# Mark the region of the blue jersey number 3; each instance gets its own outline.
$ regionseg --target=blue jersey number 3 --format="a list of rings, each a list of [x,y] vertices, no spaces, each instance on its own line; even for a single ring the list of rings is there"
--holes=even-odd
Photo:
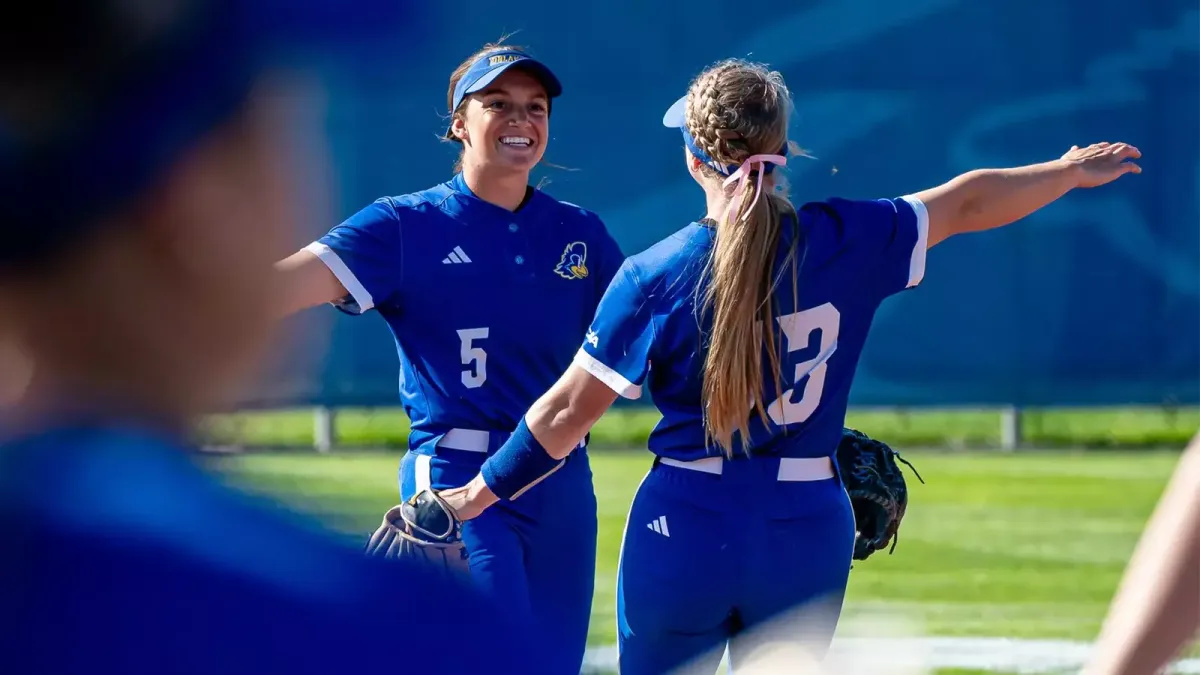
[[[484,327],[483,328],[461,329],[457,331],[461,344],[460,351],[462,363],[465,367],[461,375],[462,384],[468,388],[477,388],[483,385],[487,378],[486,369],[487,354],[483,348],[474,345],[474,341],[488,338],[490,328]]]
[[[828,359],[836,349],[838,335],[840,327],[840,313],[832,304],[826,303],[817,307],[786,315],[777,319],[787,343],[787,352],[791,353],[809,346],[811,333],[820,330],[820,350],[817,356],[795,366],[793,383],[796,387],[807,376],[799,400],[794,402],[795,388],[789,389],[767,407],[768,414],[775,424],[781,426],[805,422],[814,412],[820,403],[826,376]]]

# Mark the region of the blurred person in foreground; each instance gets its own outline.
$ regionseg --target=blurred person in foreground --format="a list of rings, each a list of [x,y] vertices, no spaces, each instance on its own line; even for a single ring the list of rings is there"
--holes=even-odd
[[[1186,448],[1136,548],[1116,594],[1084,675],[1143,675],[1162,672],[1200,632],[1200,433],[1196,433]]]
[[[462,583],[408,562],[365,558],[359,548],[269,501],[238,493],[204,470],[186,440],[191,419],[232,402],[270,342],[272,266],[295,219],[284,135],[289,90],[273,77],[293,46],[306,54],[318,43],[366,40],[364,32],[397,17],[396,3],[320,4],[314,0],[201,2],[45,1],[11,9],[0,23],[0,318],[37,365],[0,443],[0,530],[6,534],[0,565],[0,671],[7,673],[255,673],[447,672],[444,655],[453,648],[453,672],[537,673],[517,627],[500,621],[484,632],[453,631],[461,616],[497,616],[499,611]],[[442,628],[442,637],[424,635],[420,649],[406,651],[405,628],[414,618]]]
[[[32,375],[32,364],[29,360],[24,350],[11,339],[0,337],[0,426],[4,425],[4,410],[15,405],[23,393]],[[0,314],[0,326],[4,325],[3,314]]]

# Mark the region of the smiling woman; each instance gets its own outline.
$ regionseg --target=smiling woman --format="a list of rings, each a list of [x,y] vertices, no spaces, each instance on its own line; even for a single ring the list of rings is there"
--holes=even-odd
[[[328,303],[354,315],[376,308],[389,325],[401,360],[400,397],[413,426],[399,476],[400,499],[408,500],[427,488],[446,489],[464,486],[517,426],[523,413],[571,362],[581,345],[600,299],[624,258],[597,215],[552,197],[529,185],[531,171],[545,155],[552,100],[562,94],[562,85],[550,69],[521,48],[492,43],[455,68],[448,83],[446,140],[462,145],[453,179],[425,191],[378,199],[311,244],[276,265],[283,290],[277,306],[281,315]],[[545,630],[549,673],[581,672],[595,579],[597,517],[591,470],[581,434],[576,452],[550,477],[515,501],[510,501],[467,523],[462,533],[472,578],[514,613],[504,620]]]
[[[467,180],[473,189],[490,182],[483,174],[517,173],[526,175],[519,191],[508,189],[520,200],[524,198],[524,189],[530,171],[543,157],[548,133],[551,99],[561,94],[562,88],[556,77],[543,64],[528,58],[523,48],[492,44],[486,46],[461,64],[451,76],[447,94],[447,107],[451,112],[451,123],[445,134],[446,140],[461,143],[463,147],[454,171],[465,171],[473,177]],[[507,183],[499,176],[494,176],[499,181]]]

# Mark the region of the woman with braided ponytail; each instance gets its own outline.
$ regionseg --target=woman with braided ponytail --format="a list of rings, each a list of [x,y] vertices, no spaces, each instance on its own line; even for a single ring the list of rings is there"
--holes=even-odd
[[[795,208],[788,202],[780,174],[788,162],[790,96],[780,73],[744,61],[728,59],[702,72],[663,120],[682,132],[687,170],[706,195],[707,215],[626,261],[609,286],[573,365],[527,412],[516,432],[467,487],[440,493],[460,519],[470,519],[499,499],[511,499],[555,469],[618,395],[636,399],[647,386],[663,417],[648,441],[655,459],[633,502],[624,538],[618,580],[618,624],[622,675],[715,671],[726,646],[735,671],[780,645],[802,662],[823,656],[834,632],[847,582],[855,536],[854,515],[832,458],[842,436],[851,382],[875,312],[884,299],[922,282],[928,248],[957,233],[991,229],[1017,221],[1075,188],[1099,186],[1140,168],[1127,161],[1141,155],[1132,145],[1103,143],[1071,150],[1057,160],[1018,168],[974,170],[933,188],[900,198],[858,201],[833,198]],[[803,606],[803,625],[770,621]]]

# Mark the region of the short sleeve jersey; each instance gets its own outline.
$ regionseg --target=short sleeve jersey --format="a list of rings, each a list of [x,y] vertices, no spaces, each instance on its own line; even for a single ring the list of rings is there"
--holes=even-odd
[[[884,298],[919,284],[924,274],[928,226],[927,210],[915,197],[865,201],[831,200],[806,204],[798,210],[797,219],[785,219],[774,266],[776,278],[774,330],[782,372],[774,373],[765,352],[762,400],[771,421],[764,424],[748,405],[750,439],[735,438],[736,453],[796,457],[828,456],[834,452],[841,436],[852,380],[876,310]],[[720,452],[706,444],[701,399],[705,341],[711,328],[711,313],[697,309],[697,292],[717,234],[711,224],[693,223],[624,262],[602,300],[575,362],[626,398],[638,398],[646,387],[664,417],[650,436],[649,447],[657,455],[688,461]]]
[[[421,192],[377,200],[307,247],[331,269],[349,293],[338,307],[356,315],[374,309],[382,315],[394,336],[400,358],[400,398],[412,422],[411,448],[429,453],[450,428],[508,432],[515,428],[524,412],[567,370],[605,289],[625,257],[596,214],[531,188],[521,207],[512,212],[476,197],[459,174],[448,182]]]
[[[505,610],[468,584],[441,576],[438,570],[406,561],[369,558],[362,554],[363,539],[327,532],[320,524],[272,502],[235,490],[197,464],[195,450],[163,435],[133,428],[67,427],[0,444],[0,522],[7,542],[0,566],[0,648],[7,673],[88,673],[229,675],[265,673],[444,672],[452,662],[454,672],[539,673],[532,633],[507,621],[488,622],[487,630],[413,630],[412,615],[443,628],[460,624],[464,616],[501,616]]]

